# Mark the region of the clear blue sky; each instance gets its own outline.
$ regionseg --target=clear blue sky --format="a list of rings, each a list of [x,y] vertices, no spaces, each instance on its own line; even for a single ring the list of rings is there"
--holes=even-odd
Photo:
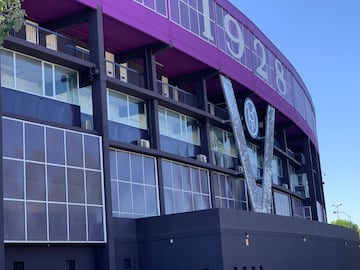
[[[279,49],[286,56],[296,69],[307,86],[316,107],[317,125],[321,164],[323,176],[328,222],[336,220],[333,204],[343,203],[339,210],[345,212],[351,217],[352,221],[360,226],[360,82],[360,0],[342,0],[302,0],[298,1],[284,0],[231,0],[245,15],[257,25],[260,29]],[[340,214],[340,219],[349,220],[345,214]]]

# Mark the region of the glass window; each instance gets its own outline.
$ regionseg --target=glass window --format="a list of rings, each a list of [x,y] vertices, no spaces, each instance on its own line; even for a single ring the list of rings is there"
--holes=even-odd
[[[274,192],[274,199],[275,213],[278,215],[287,216],[291,216],[291,208],[289,195],[279,192]]]
[[[66,148],[67,150],[66,155],[67,161],[67,165],[81,167],[83,166],[83,147],[82,138],[81,134],[73,132],[66,132]]]
[[[93,111],[92,92],[92,88],[91,86],[87,86],[87,87],[80,88],[79,93],[79,102],[80,108],[82,113],[90,115],[93,115]]]
[[[103,212],[101,207],[88,206],[87,208],[88,222],[88,241],[104,241],[104,230],[103,223],[104,225],[103,218]]]
[[[54,95],[54,80],[53,67],[52,65],[48,63],[44,63],[44,79],[45,95],[49,97],[53,97]]]
[[[166,160],[162,160],[162,164],[163,176],[170,177],[170,179],[164,179],[165,209],[166,214],[176,213],[188,211],[207,209],[211,207],[210,200],[209,182],[208,171],[200,168],[195,167]],[[171,186],[170,183],[174,183]]]
[[[2,122],[3,126],[2,127],[3,142],[7,142],[3,144],[3,154],[5,157],[18,158],[23,158],[23,123],[18,121],[12,121],[7,119],[3,119]]]
[[[46,128],[46,140],[47,152],[46,150],[47,158],[47,162],[50,163],[65,165],[64,141],[64,131],[59,129],[50,128]]]
[[[62,101],[71,103],[75,104],[79,104],[78,95],[78,91],[77,72],[74,71],[63,67],[57,66],[55,66],[55,99]]]
[[[28,200],[35,200],[44,201],[45,199],[45,166],[42,164],[26,162],[26,196]]]
[[[12,52],[5,50],[0,50],[0,67],[1,75],[0,73],[1,79],[1,86],[10,88],[14,88],[15,87],[14,76],[14,57]]]
[[[16,54],[16,89],[17,89],[32,93],[39,95],[43,95],[42,71],[42,66],[41,61],[26,56],[21,54]]]
[[[141,100],[118,92],[113,90],[108,89],[108,120],[130,126],[142,129],[147,129],[146,111],[145,102]]]
[[[128,217],[133,218],[158,215],[159,212],[158,207],[158,197],[157,188],[158,190],[156,163],[153,157],[117,150],[110,150],[111,162],[111,171],[114,171],[111,175],[112,190],[113,216],[118,217]]]
[[[27,216],[27,239],[31,241],[31,240],[38,241],[47,239],[47,226],[46,207],[45,203],[37,203],[27,202],[26,206]]]
[[[159,107],[159,118],[160,134],[166,136],[170,137],[174,139],[184,141],[191,144],[196,145],[200,145],[200,130],[198,121],[194,119],[163,107]]]
[[[67,171],[68,192],[68,198],[69,202],[76,203],[85,203],[84,181],[84,172],[82,169],[68,168]]]
[[[248,153],[250,161],[251,167],[252,165],[254,176],[257,178],[259,178],[263,176],[263,154],[260,148],[253,144],[249,143],[248,144]]]
[[[215,197],[215,206],[219,208],[228,208],[235,209],[248,210],[248,202],[245,182],[243,179],[230,177],[229,175],[221,174],[213,171],[212,176],[212,180]]]
[[[4,198],[24,199],[24,165],[23,161],[11,160],[3,159],[3,194]]]
[[[238,159],[238,153],[233,134],[224,130],[211,126],[210,129],[210,137],[211,149],[213,152],[213,158],[212,162],[216,165],[221,167],[230,168],[234,168],[234,159]]]
[[[60,166],[54,166],[48,165],[47,168],[47,182],[48,196],[48,200],[51,201],[65,202],[66,200],[66,195],[65,168]]]
[[[85,166],[88,168],[95,169],[99,170],[100,168],[100,155],[99,157],[100,147],[98,138],[91,136],[84,136],[84,140],[85,160]]]
[[[43,127],[38,125],[34,125],[26,123],[25,126],[25,157],[27,160],[40,161],[45,161],[45,154],[44,133],[44,129]]]
[[[52,241],[66,241],[67,239],[67,216],[66,205],[64,204],[49,204],[48,206],[49,218],[49,240]]]
[[[76,241],[86,241],[86,217],[85,208],[84,206],[74,205],[69,205],[69,235],[71,240]]]
[[[166,11],[166,0],[134,0],[137,2],[154,11],[164,16],[166,16],[167,12]]]
[[[20,141],[14,133],[13,139],[9,134],[3,137],[2,145],[10,145],[14,138],[22,143],[25,149],[25,155],[10,153],[15,151],[8,151],[10,157],[3,156],[3,177],[5,242],[10,241],[20,242],[35,241],[47,242],[51,241],[64,242],[92,241],[101,242],[105,241],[104,218],[103,186],[101,138],[93,135],[67,131],[66,143],[64,143],[65,130],[53,128],[43,125],[3,117],[4,128],[13,128],[23,134]],[[64,163],[67,158],[67,165]],[[85,142],[83,147],[81,142]]]
[[[214,4],[214,0],[204,1],[197,1],[191,0],[189,1],[177,0],[170,1],[171,6],[171,20],[176,23],[180,25],[194,34],[199,37],[213,44],[216,42],[215,35],[215,23]]]
[[[80,105],[81,112],[87,113],[93,115],[88,112],[92,111],[92,105],[91,86],[81,92],[81,104],[79,98],[78,72],[73,70],[46,62],[21,54],[2,49],[0,50],[1,64],[1,84],[2,86],[27,92],[33,94],[54,98],[61,101],[73,104]]]
[[[274,183],[278,185],[282,185],[284,180],[283,179],[283,173],[282,160],[278,157],[274,155],[273,157],[272,164],[273,182]]]

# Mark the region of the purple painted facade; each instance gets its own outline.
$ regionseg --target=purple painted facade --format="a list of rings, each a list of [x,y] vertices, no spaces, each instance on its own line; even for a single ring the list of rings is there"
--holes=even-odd
[[[202,1],[202,6],[194,7],[190,4],[184,8],[184,4],[177,6],[178,1],[159,0],[155,1],[127,0],[122,0],[121,4],[114,0],[78,0],[78,2],[94,7],[101,4],[105,14],[119,21],[139,30],[156,39],[166,43],[209,66],[220,71],[231,79],[252,90],[260,97],[274,106],[298,125],[311,139],[317,147],[316,123],[314,105],[304,83],[292,65],[261,31],[245,16],[228,1],[220,0],[216,1],[208,0]],[[244,38],[244,52],[240,58],[234,57],[231,53],[238,54],[236,46],[229,52],[226,47],[226,42],[233,46],[233,40],[239,40],[237,24]],[[229,32],[222,35],[220,25],[224,25],[224,19],[219,16],[221,10],[223,15],[229,14],[232,19],[228,23]],[[197,34],[189,25],[195,17],[191,17],[190,10],[195,14],[197,8],[201,16],[196,18],[200,26]],[[205,40],[203,34],[206,22],[210,17],[211,23],[210,34],[214,40]],[[263,69],[268,73],[267,80],[256,71],[261,65],[261,61],[267,62]],[[207,18],[204,4],[209,4],[210,11]],[[180,11],[189,15],[188,22],[180,20],[185,17]],[[166,12],[162,14],[164,7],[158,4],[163,1],[166,5]],[[285,83],[287,89],[277,89],[281,83]],[[265,51],[265,59],[261,53]],[[274,71],[278,68],[279,74]],[[180,14],[174,15],[175,11]]]
[[[318,146],[316,131],[315,109],[311,97],[302,80],[292,65],[284,56],[260,30],[229,1],[221,0],[203,0],[195,1],[163,0],[70,0],[65,4],[51,4],[52,9],[46,1],[39,1],[39,7],[34,2],[30,5],[37,10],[37,21],[47,21],[72,11],[81,10],[85,5],[95,8],[100,4],[105,15],[104,19],[105,37],[105,45],[107,50],[115,52],[129,50],[159,41],[169,45],[171,49],[157,55],[157,61],[164,65],[169,76],[177,76],[211,68],[218,70],[238,84],[235,91],[247,88],[254,92],[262,99],[274,106],[285,116],[295,123],[309,137],[316,147]],[[79,27],[74,34],[79,38],[86,38],[87,33]],[[221,92],[220,88],[208,89],[209,92]],[[29,5],[25,1],[23,6]]]

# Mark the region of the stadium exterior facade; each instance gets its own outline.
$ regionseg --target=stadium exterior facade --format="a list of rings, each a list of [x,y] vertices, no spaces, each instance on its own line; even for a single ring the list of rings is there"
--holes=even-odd
[[[1,80],[2,179],[0,268],[9,270],[156,269],[241,270],[252,269],[276,270],[287,269],[359,269],[360,242],[356,232],[327,224],[316,131],[315,110],[310,96],[302,80],[289,62],[255,25],[227,0],[87,0],[31,1],[27,0],[22,3],[27,15],[26,25],[17,33],[11,33],[0,50]]]

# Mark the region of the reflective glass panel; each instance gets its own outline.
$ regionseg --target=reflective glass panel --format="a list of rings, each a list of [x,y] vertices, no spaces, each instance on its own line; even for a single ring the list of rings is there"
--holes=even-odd
[[[25,126],[25,158],[29,160],[38,161],[45,161],[45,154],[44,133],[44,129],[43,127],[38,125],[34,125],[26,123]]]
[[[21,54],[16,54],[16,89],[17,89],[32,93],[39,95],[43,95],[42,74],[42,66],[40,61],[26,56]]]
[[[27,240],[41,241],[46,241],[47,237],[47,224],[46,207],[45,203],[33,203],[29,202],[26,204],[27,208]]]
[[[1,64],[0,68],[1,74],[0,73],[1,81],[1,86],[10,88],[14,88],[14,58],[13,53],[6,50],[0,50],[0,64]]]
[[[26,193],[27,199],[32,200],[37,200],[44,201],[45,199],[45,167],[43,164],[31,163],[27,162],[26,165]]]
[[[64,204],[50,204],[48,205],[49,225],[49,240],[52,241],[66,241],[67,239],[67,216],[66,205]]]
[[[23,123],[18,121],[13,121],[8,119],[4,119],[2,120],[3,128],[2,126],[3,144],[3,156],[7,157],[18,158],[23,158]]]

